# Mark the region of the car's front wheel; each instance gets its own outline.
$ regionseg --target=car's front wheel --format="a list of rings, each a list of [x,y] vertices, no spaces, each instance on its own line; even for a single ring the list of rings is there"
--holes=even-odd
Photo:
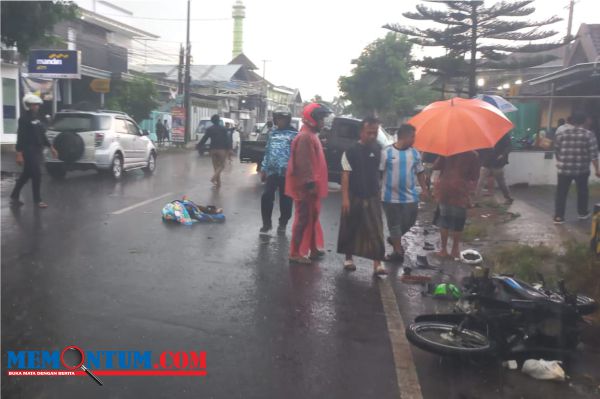
[[[50,176],[56,179],[63,179],[66,175],[67,171],[64,165],[59,163],[47,163],[46,166],[47,171]]]
[[[151,152],[149,156],[147,166],[143,169],[146,174],[150,175],[154,173],[156,169],[156,154],[155,152]]]
[[[119,154],[115,154],[115,155],[112,162],[110,171],[112,178],[116,180],[120,180],[122,178],[124,170],[123,169],[123,160],[121,155]]]

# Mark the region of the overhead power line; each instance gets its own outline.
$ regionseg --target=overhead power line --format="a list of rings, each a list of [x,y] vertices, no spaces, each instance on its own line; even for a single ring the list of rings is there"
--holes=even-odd
[[[188,21],[184,18],[171,18],[149,17],[142,17],[126,15],[110,14],[101,14],[108,17],[122,17],[127,18],[147,20],[166,21]],[[190,19],[190,21],[196,22],[209,22],[228,21],[233,18],[229,17],[227,18],[204,18]]]

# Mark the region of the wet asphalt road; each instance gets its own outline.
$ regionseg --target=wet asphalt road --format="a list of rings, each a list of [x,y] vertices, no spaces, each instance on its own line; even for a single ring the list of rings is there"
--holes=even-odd
[[[195,153],[161,155],[157,173],[150,178],[135,170],[117,184],[92,172],[76,173],[59,182],[44,178],[43,197],[52,207],[42,211],[32,210],[30,187],[23,189],[26,205],[16,214],[5,204],[13,181],[2,179],[2,365],[5,372],[7,350],[58,350],[72,344],[91,350],[207,351],[207,377],[103,377],[105,385],[99,388],[89,378],[13,377],[2,376],[2,396],[8,398],[305,398],[400,398],[386,319],[380,296],[380,282],[371,276],[371,264],[359,260],[357,273],[347,274],[341,270],[341,256],[335,253],[339,213],[339,193],[332,193],[324,203],[322,217],[328,253],[324,259],[309,266],[287,264],[289,236],[258,237],[261,187],[252,165],[234,163],[224,172],[222,189],[214,191],[208,182],[212,169],[208,158],[198,158]],[[586,379],[573,385],[535,382],[515,372],[503,373],[495,366],[449,364],[414,348],[415,361],[424,398],[534,398],[594,397]],[[221,225],[170,226],[160,221],[160,210],[167,201],[185,194],[198,203],[223,206],[228,221]],[[417,314],[448,306],[421,296],[419,286],[406,286],[396,280],[396,268],[390,277],[405,324]],[[598,356],[581,354],[574,363],[572,370],[598,378]],[[453,280],[460,265],[444,265],[447,274],[434,274],[437,280]],[[411,245],[420,246],[423,227],[417,227]],[[165,195],[162,199],[128,210],[132,205]]]

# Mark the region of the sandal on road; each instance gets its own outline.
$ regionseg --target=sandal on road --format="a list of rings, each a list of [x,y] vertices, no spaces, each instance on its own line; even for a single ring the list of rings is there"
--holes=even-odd
[[[374,275],[380,276],[389,274],[383,265],[379,265],[374,271]]]
[[[20,201],[19,199],[11,198],[10,201],[10,206],[13,207],[20,207],[24,205],[24,202]]]
[[[47,204],[44,202],[40,202],[36,205],[40,208],[43,209],[48,208],[48,204]]]
[[[344,270],[349,271],[355,271],[356,269],[356,267],[353,261],[351,260],[345,260],[343,264]]]
[[[317,260],[325,256],[326,252],[318,249],[314,249],[316,250],[311,250],[310,255],[310,259],[315,260]]]

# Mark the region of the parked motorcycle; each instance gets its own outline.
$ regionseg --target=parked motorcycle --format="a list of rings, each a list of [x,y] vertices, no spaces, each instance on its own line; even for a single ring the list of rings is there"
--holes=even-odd
[[[465,295],[458,301],[455,312],[447,314],[435,314],[418,316],[406,330],[407,339],[415,346],[432,353],[444,356],[470,356],[493,355],[508,359],[520,352],[551,351],[573,349],[578,345],[582,328],[585,323],[581,315],[596,311],[597,305],[591,298],[569,293],[562,281],[557,292],[543,287],[543,283],[536,287],[509,276],[497,275],[489,276],[489,269],[479,269],[480,275],[475,274],[465,281]]]

